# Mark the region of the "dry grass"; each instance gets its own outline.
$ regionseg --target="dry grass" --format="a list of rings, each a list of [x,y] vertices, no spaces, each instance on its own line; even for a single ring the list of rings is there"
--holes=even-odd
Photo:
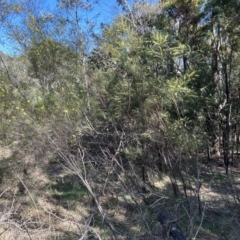
[[[35,149],[23,149],[17,141],[9,146],[2,146],[0,150],[0,162],[1,166],[0,175],[1,184],[0,207],[1,214],[0,221],[0,240],[49,239],[79,239],[82,235],[88,239],[110,239],[109,233],[96,210],[90,196],[77,179],[57,163],[51,160],[51,154],[44,154]],[[187,183],[187,191],[188,199],[184,199],[183,189],[181,181],[177,180],[179,187],[180,194],[177,198],[173,196],[170,177],[162,173],[160,182],[156,176],[152,176],[151,183],[159,194],[159,200],[156,204],[164,204],[177,220],[188,236],[193,236],[198,232],[197,239],[227,239],[236,240],[240,234],[239,221],[239,203],[237,199],[240,195],[240,173],[238,169],[234,168],[229,177],[225,177],[224,170],[214,167],[210,169],[206,168],[202,170],[200,193],[203,215],[198,215],[198,204],[196,194],[196,183],[190,179]],[[99,201],[115,226],[120,232],[122,239],[154,239],[155,235],[161,235],[161,228],[156,218],[156,213],[146,207],[131,188],[132,195],[127,192],[119,183],[108,181],[104,189],[105,193],[98,196]]]

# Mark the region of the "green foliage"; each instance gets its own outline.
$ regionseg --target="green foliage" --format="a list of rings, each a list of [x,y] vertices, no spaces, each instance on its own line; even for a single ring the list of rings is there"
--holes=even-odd
[[[30,42],[25,47],[26,53],[19,60],[24,64],[30,79],[26,76],[20,76],[17,84],[13,85],[6,74],[2,74],[0,84],[1,112],[4,112],[6,117],[15,118],[30,118],[43,124],[48,120],[53,122],[57,119],[64,119],[60,125],[64,125],[66,118],[76,123],[82,120],[85,113],[96,127],[104,125],[104,120],[123,127],[130,132],[139,132],[138,144],[129,144],[129,149],[137,156],[139,146],[147,141],[156,141],[154,133],[157,129],[157,136],[164,134],[171,137],[174,142],[184,149],[192,142],[199,146],[197,139],[202,139],[200,128],[204,129],[205,120],[210,111],[218,111],[220,104],[224,103],[225,93],[223,81],[227,72],[231,75],[232,97],[234,110],[238,115],[237,100],[239,96],[237,79],[239,58],[238,50],[239,40],[235,33],[238,31],[238,25],[233,23],[235,11],[231,3],[222,3],[218,5],[212,0],[203,5],[203,1],[186,1],[172,0],[156,5],[146,4],[134,4],[132,12],[115,18],[114,22],[104,28],[98,46],[90,55],[84,54],[84,37],[80,41],[74,39],[74,45],[66,36],[73,27],[78,25],[79,16],[77,14],[69,23],[63,16],[53,19],[53,13],[47,13],[41,16],[23,6],[15,5],[13,9],[16,14],[25,12],[26,16],[25,27]],[[213,80],[213,69],[212,61],[213,46],[218,45],[219,52],[218,65],[220,72],[218,85]],[[77,1],[67,2],[62,2],[61,11],[72,11],[79,8],[85,7]],[[210,25],[215,26],[220,25],[220,35],[215,37]],[[177,20],[179,20],[179,33],[173,32]],[[224,119],[224,109],[218,115]],[[212,6],[217,12],[211,12]],[[222,23],[228,21],[229,25]],[[227,4],[228,8],[222,8]]]
[[[57,81],[61,72],[66,68],[70,67],[70,65],[76,64],[77,59],[77,55],[67,47],[55,41],[51,40],[44,40],[40,42],[33,45],[28,51],[27,55],[31,65],[29,69],[29,75],[34,78],[39,78],[41,85],[50,83],[50,85]]]

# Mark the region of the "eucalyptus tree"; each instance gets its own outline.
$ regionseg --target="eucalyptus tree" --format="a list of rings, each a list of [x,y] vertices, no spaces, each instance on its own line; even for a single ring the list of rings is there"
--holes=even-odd
[[[235,119],[237,119],[238,111],[236,107],[235,109],[238,93],[238,77],[239,71],[237,67],[239,60],[239,50],[238,52],[239,41],[238,34],[239,28],[236,22],[239,17],[239,1],[224,1],[220,2],[216,1],[208,1],[204,6],[205,19],[203,23],[203,28],[208,34],[207,42],[209,46],[208,63],[210,69],[209,74],[211,81],[211,102],[207,111],[208,113],[208,119],[207,123],[208,127],[215,134],[215,148],[217,148],[219,153],[222,151],[224,162],[226,169],[226,173],[228,173],[229,158],[233,158],[233,153],[230,157],[230,150],[234,145],[233,139],[237,137],[232,131],[237,128],[237,123]]]

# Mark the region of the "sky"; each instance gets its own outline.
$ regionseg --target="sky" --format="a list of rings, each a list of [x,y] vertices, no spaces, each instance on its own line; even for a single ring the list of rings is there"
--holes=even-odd
[[[100,26],[101,22],[104,23],[110,24],[117,15],[121,13],[121,7],[118,6],[116,0],[100,0],[96,3],[95,4],[96,0],[89,0],[90,3],[94,3],[93,6],[94,6],[92,11],[88,12],[82,12],[83,16],[83,19],[87,18],[91,19],[95,16],[98,15],[97,21],[96,24],[96,29],[100,29]],[[14,55],[18,55],[18,50],[14,47],[14,43],[10,41],[9,40],[5,33],[0,28],[0,51],[4,52],[5,54]],[[58,1],[59,0],[34,0],[36,4],[40,2],[42,7],[42,2],[44,5],[44,9],[41,10],[43,11],[50,12],[56,10],[56,5]],[[21,21],[16,18],[15,20],[14,18],[15,25],[18,25],[18,21]],[[12,0],[12,2],[17,2],[17,0]],[[130,1],[130,5],[131,3],[133,1]]]
[[[100,14],[99,18],[105,22],[111,22],[115,16],[121,12],[121,8],[117,5],[117,1],[115,0],[89,0],[89,1],[94,7],[92,12],[86,14],[90,17],[97,14],[98,13]],[[51,8],[53,11],[58,1],[56,0],[45,0],[45,1]],[[130,2],[132,2],[131,0]]]
[[[83,19],[97,19],[95,28],[98,34],[101,30],[100,23],[111,24],[116,16],[122,13],[121,7],[117,5],[117,0],[79,0],[83,2],[89,1],[93,6],[93,10],[89,12],[85,11],[81,12]],[[57,9],[57,5],[60,0],[9,0],[10,2],[15,3],[22,1],[26,3],[32,2],[36,10],[40,9],[38,13],[40,14],[42,13],[53,12]],[[0,50],[6,54],[13,55],[11,56],[19,55],[19,51],[16,46],[13,42],[9,40],[6,33],[4,33],[3,29],[0,25]],[[13,21],[16,26],[19,25],[20,20],[17,16]],[[160,0],[149,0],[146,2],[152,3],[156,3]],[[128,0],[127,1],[131,7],[134,1],[134,0]],[[84,29],[84,20],[81,25]],[[140,0],[135,0],[136,1],[142,1]],[[38,7],[41,6],[41,10],[40,7]],[[97,18],[96,17],[97,14]]]

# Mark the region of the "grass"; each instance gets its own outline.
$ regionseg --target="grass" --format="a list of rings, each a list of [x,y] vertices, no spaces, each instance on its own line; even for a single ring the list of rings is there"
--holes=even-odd
[[[106,227],[101,216],[94,205],[88,192],[77,177],[62,167],[49,161],[51,155],[40,155],[36,158],[32,152],[21,148],[15,143],[11,148],[4,147],[0,153],[0,159],[1,169],[0,173],[2,190],[9,189],[0,196],[0,209],[2,213],[0,220],[0,240],[17,239],[21,240],[30,239],[25,229],[23,223],[28,226],[29,232],[33,239],[78,239],[84,232],[88,231],[88,239],[96,239],[96,231],[104,240],[111,239],[111,233]],[[234,178],[226,176],[223,169],[205,167],[202,171],[201,179],[202,185],[200,191],[201,200],[206,203],[203,221],[201,216],[197,214],[197,199],[195,195],[195,190],[194,176],[184,175],[186,182],[189,186],[188,192],[188,199],[184,199],[183,190],[181,180],[177,179],[180,191],[179,196],[174,197],[169,177],[165,174],[161,174],[161,179],[157,175],[152,178],[155,193],[159,196],[157,204],[163,205],[179,223],[184,232],[191,220],[193,224],[192,229],[193,237],[200,225],[200,230],[196,240],[219,239],[223,231],[227,239],[232,240],[237,239],[240,234],[240,229],[233,228],[234,224],[238,224],[238,217],[239,211],[232,195],[235,187],[235,194],[239,194],[239,186],[233,182],[240,182],[238,168],[232,172]],[[94,184],[94,176],[91,185],[97,195],[99,202],[104,209],[114,225],[121,234],[123,239],[135,239],[144,234],[153,232],[157,222],[155,209],[148,209],[141,201],[137,192],[131,189],[131,195],[122,186],[120,182],[115,181],[110,184],[104,178],[104,195],[98,181]],[[19,195],[18,188],[19,179],[20,177],[28,189]],[[24,166],[28,167],[27,175],[23,172]],[[191,207],[189,212],[187,202]]]
[[[64,182],[59,181],[57,182],[51,186],[52,193],[51,195],[58,200],[64,200],[75,201],[82,197],[87,195],[88,192],[87,191],[84,186],[83,186],[78,182],[74,182],[70,181]]]

